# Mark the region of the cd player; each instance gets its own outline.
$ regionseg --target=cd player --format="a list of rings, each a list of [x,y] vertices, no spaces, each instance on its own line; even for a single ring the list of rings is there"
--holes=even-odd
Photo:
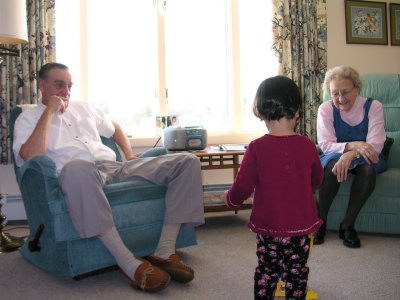
[[[163,141],[164,147],[170,150],[201,150],[207,147],[207,131],[201,126],[190,126],[186,127],[174,126],[170,126],[165,128],[163,132]]]

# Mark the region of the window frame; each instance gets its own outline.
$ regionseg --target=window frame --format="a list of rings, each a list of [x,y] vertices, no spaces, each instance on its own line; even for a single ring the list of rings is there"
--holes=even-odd
[[[230,75],[231,86],[228,92],[230,96],[229,98],[230,116],[230,124],[231,132],[217,133],[208,132],[208,144],[213,145],[227,143],[248,143],[266,133],[267,129],[253,132],[242,132],[241,127],[243,119],[241,108],[240,67],[240,47],[238,18],[239,14],[238,9],[239,5],[237,0],[227,0],[228,10],[228,17],[231,24],[228,34],[228,42],[231,44],[229,56],[231,68]],[[159,13],[157,17],[158,35],[158,55],[159,75],[158,88],[159,110],[161,115],[166,115],[168,110],[168,105],[166,75],[165,42],[165,24],[164,17]],[[79,8],[80,48],[80,59],[78,63],[80,71],[78,75],[81,83],[88,82],[88,64],[83,62],[87,61],[88,54],[86,13],[88,5],[86,0],[79,0]],[[158,136],[142,138],[128,137],[133,147],[143,148],[161,144],[161,142],[157,142]],[[88,99],[88,87],[84,84],[80,84],[80,91],[78,95],[79,99]],[[153,0],[153,5],[157,5],[157,0]],[[205,129],[207,129],[206,123],[204,125]]]

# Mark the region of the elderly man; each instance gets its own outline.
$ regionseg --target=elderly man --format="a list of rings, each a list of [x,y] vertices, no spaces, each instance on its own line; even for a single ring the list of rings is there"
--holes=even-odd
[[[123,273],[128,279],[132,286],[138,289],[151,292],[162,290],[170,284],[171,279],[180,282],[190,282],[194,277],[194,272],[189,266],[185,265],[175,251],[175,244],[181,226],[196,226],[204,223],[204,214],[201,184],[201,173],[199,160],[193,155],[188,153],[172,154],[150,158],[138,158],[132,151],[129,141],[118,124],[101,111],[85,102],[69,101],[72,84],[72,77],[67,66],[57,63],[48,63],[42,67],[39,73],[39,88],[41,92],[41,102],[37,107],[23,112],[16,121],[14,133],[14,152],[18,167],[35,155],[48,155],[56,164],[60,182],[73,223],[77,231],[82,238],[97,236],[115,258]],[[112,212],[103,190],[104,184],[131,180],[139,177],[167,187],[166,198],[166,211],[164,224],[159,242],[154,254],[144,258],[136,258],[126,247],[120,237],[114,224]],[[100,142],[100,135],[107,137],[113,136],[127,160],[121,163],[116,161],[115,153]]]

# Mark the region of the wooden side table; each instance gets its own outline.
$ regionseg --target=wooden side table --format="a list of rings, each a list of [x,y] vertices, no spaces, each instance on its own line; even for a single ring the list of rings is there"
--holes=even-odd
[[[200,158],[201,168],[202,170],[233,169],[233,178],[235,178],[237,174],[240,167],[240,156],[244,155],[245,150],[237,150],[233,151],[223,150],[214,149],[208,146],[205,150],[191,151],[195,155]],[[216,203],[205,203],[204,210],[206,212],[214,212],[231,210],[222,201],[220,202]],[[248,209],[253,206],[249,203],[244,203],[240,209]],[[237,210],[234,211],[237,212]]]

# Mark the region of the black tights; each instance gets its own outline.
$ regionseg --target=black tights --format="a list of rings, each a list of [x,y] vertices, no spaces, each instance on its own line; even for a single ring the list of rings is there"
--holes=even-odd
[[[352,183],[349,202],[346,214],[342,222],[343,227],[354,226],[357,217],[361,209],[373,191],[376,183],[376,172],[373,165],[364,164],[358,166],[351,170],[349,172],[355,175]],[[332,173],[332,169],[337,161],[335,160],[331,160],[326,167],[323,183],[319,190],[319,195],[318,208],[320,217],[326,222],[331,205],[340,187],[340,182],[337,181],[337,176]]]

